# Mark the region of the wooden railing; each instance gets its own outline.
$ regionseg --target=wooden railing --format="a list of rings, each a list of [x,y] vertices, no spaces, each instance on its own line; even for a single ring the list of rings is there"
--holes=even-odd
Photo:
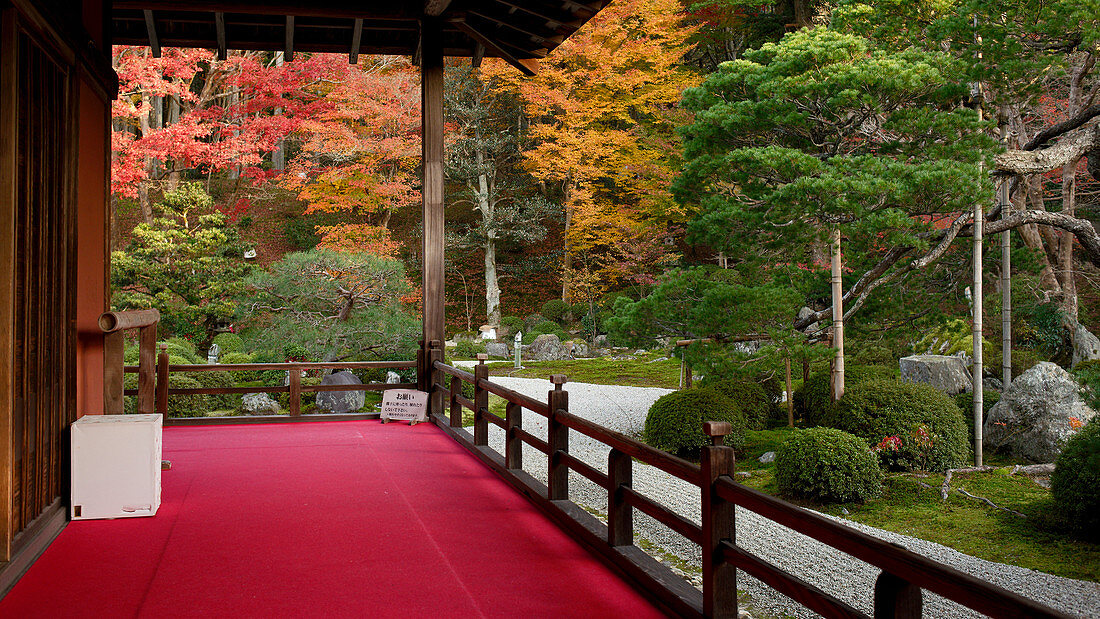
[[[160,315],[157,309],[135,310],[102,313],[98,320],[99,326],[104,335],[104,405],[106,414],[122,414],[124,410],[124,331],[131,329],[139,329],[139,365],[134,367],[134,371],[138,373],[138,389],[131,394],[137,396],[137,413],[152,413],[154,408],[154,362],[157,327]]]
[[[736,575],[739,569],[825,617],[867,617],[860,610],[738,546],[735,540],[735,505],[749,510],[881,569],[873,594],[874,617],[920,618],[924,589],[992,617],[1068,617],[1058,611],[797,506],[734,482],[735,451],[721,442],[730,431],[729,423],[704,422],[704,431],[715,444],[702,448],[699,466],[569,413],[566,376],[553,375],[546,401],[536,400],[489,381],[484,357],[471,373],[444,364],[438,346],[427,351],[434,374],[443,378],[429,386],[432,392],[446,398],[447,409],[433,415],[433,421],[539,506],[577,540],[590,547],[669,612],[681,616],[737,617]],[[633,507],[702,547],[702,593],[634,545]],[[636,460],[701,488],[701,525],[634,489],[631,481]],[[607,491],[607,521],[605,525],[569,500],[569,470],[579,474]],[[569,454],[570,429],[609,446],[607,473]],[[547,457],[547,484],[542,483],[523,470],[523,450],[528,445]],[[524,410],[547,419],[546,441],[523,429]],[[505,432],[503,455],[489,447],[489,424],[498,426]],[[507,401],[504,418],[489,411],[490,393]],[[474,413],[473,434],[461,427],[463,408]],[[462,395],[463,384],[473,385],[473,399]]]
[[[155,406],[148,411],[164,414],[167,421],[168,399],[171,395],[210,395],[260,393],[289,393],[289,417],[294,418],[301,416],[301,397],[302,393],[357,391],[383,391],[389,389],[416,389],[416,383],[376,383],[341,385],[302,385],[303,372],[311,370],[336,369],[411,369],[417,366],[414,361],[338,362],[297,362],[275,363],[219,364],[170,364],[166,346],[162,344],[157,359],[155,374]],[[265,386],[182,388],[170,388],[168,378],[171,373],[242,371],[262,371],[280,370],[288,373],[288,384],[279,386]],[[122,393],[128,396],[136,395],[141,398],[141,366],[125,366],[124,371],[128,373],[139,372],[139,388],[126,390]],[[233,421],[260,421],[273,420],[270,416],[228,417]]]

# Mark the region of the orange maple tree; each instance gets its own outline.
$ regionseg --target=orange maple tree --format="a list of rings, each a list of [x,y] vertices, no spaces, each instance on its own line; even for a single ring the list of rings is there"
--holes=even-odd
[[[695,29],[684,26],[678,0],[618,0],[608,6],[540,63],[538,75],[518,82],[532,125],[531,131],[535,146],[525,153],[527,169],[538,178],[559,188],[566,215],[566,240],[563,280],[563,299],[572,301],[569,282],[577,278],[569,273],[578,268],[610,281],[618,276],[612,256],[615,247],[649,229],[652,236],[663,236],[666,223],[683,219],[667,188],[673,172],[678,166],[680,146],[674,128],[684,122],[684,113],[677,108],[683,90],[698,83],[700,78],[681,63]]]

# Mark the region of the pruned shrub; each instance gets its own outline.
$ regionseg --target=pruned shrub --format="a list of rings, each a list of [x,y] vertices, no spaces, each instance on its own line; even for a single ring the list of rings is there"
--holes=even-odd
[[[213,338],[212,343],[218,346],[222,355],[230,353],[239,353],[244,351],[244,343],[241,337],[234,333],[220,333]]]
[[[800,388],[796,390],[793,397],[795,410],[795,414],[801,418],[810,426],[825,425],[820,420],[822,415],[831,410],[834,405],[832,401],[830,387],[830,375],[828,371],[812,375]],[[855,365],[845,368],[845,387],[849,388],[865,380],[890,379],[895,377],[895,373],[892,368],[881,366],[862,366]]]
[[[1051,477],[1051,492],[1058,510],[1069,528],[1082,537],[1100,540],[1100,423],[1094,419],[1069,439],[1055,462],[1055,470]]]
[[[475,341],[464,340],[456,342],[453,353],[456,358],[474,359],[479,354],[486,353],[486,344],[482,341]]]
[[[768,419],[774,416],[775,405],[762,386],[754,382],[743,380],[730,379],[711,382],[704,382],[704,388],[709,388],[716,391],[742,410],[745,416],[747,429],[758,430],[764,429]]]
[[[542,304],[541,312],[544,318],[549,321],[561,322],[570,309],[568,304],[560,299],[552,299]]]
[[[500,321],[500,325],[502,328],[507,330],[507,334],[513,336],[517,333],[523,331],[525,327],[523,319],[516,316],[503,316]]]
[[[744,440],[745,418],[744,413],[726,397],[711,389],[702,388],[671,392],[661,397],[650,407],[645,421],[644,440],[652,446],[677,454],[693,454],[710,441],[702,432],[702,421],[724,421],[732,423],[732,433],[726,437],[725,443],[736,448],[741,446]]]
[[[868,500],[881,494],[883,474],[876,457],[869,449],[866,440],[846,432],[831,428],[819,427],[798,431],[777,449],[775,463],[775,478],[780,491],[789,495],[821,502],[843,503]]]
[[[969,460],[970,452],[965,416],[951,397],[926,384],[886,380],[867,380],[849,387],[839,403],[820,417],[820,425],[840,429],[865,439],[876,448],[884,465],[892,469],[942,471],[964,465]]]
[[[250,354],[241,352],[229,352],[220,356],[219,363],[224,364],[244,364],[253,363],[254,356]],[[252,382],[261,380],[261,372],[249,370],[245,371],[237,371],[227,372],[234,383],[248,382]]]
[[[210,371],[208,372],[197,372],[188,374],[194,378],[205,388],[229,388],[234,386],[235,382],[228,372]],[[241,394],[211,394],[206,396],[208,405],[212,410],[238,409],[241,401]]]
[[[204,417],[212,408],[209,396],[193,394],[187,395],[174,394],[168,396],[167,411],[167,417]],[[191,375],[177,374],[169,374],[169,383],[170,389],[196,389],[205,387],[198,380]]]
[[[200,359],[193,344],[189,341],[183,338],[174,337],[162,343],[170,357],[177,357],[184,360],[181,364],[196,364],[205,363],[205,358]],[[159,353],[159,345],[158,346],[158,355]]]

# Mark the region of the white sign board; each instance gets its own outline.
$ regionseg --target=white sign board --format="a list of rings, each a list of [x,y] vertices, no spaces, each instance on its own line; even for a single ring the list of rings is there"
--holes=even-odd
[[[381,419],[383,423],[393,420],[411,421],[412,425],[426,420],[427,404],[428,393],[422,391],[407,389],[390,389],[384,391],[381,412]]]

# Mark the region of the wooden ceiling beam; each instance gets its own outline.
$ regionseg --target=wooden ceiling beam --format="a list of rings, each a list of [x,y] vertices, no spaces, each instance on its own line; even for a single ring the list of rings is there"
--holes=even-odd
[[[557,31],[562,34],[568,35],[580,28],[582,22],[571,15],[572,19],[565,19],[558,17],[549,16],[542,12],[534,10],[518,2],[505,0],[494,0],[499,4],[506,6],[513,10],[518,10],[545,21],[548,27]]]
[[[365,8],[361,5],[366,3],[348,2],[344,0],[313,0],[307,3],[300,0],[264,0],[260,2],[253,0],[177,0],[114,0],[111,4],[114,11],[122,9],[185,12],[273,15],[278,16],[293,15],[299,17],[323,17],[352,19],[357,17],[384,20],[414,20],[419,17],[402,2],[371,3]]]
[[[285,34],[284,57],[287,62],[293,61],[294,51],[294,30],[295,16],[289,14],[286,18]]]
[[[224,12],[214,12],[217,46],[217,56],[218,60],[223,61],[227,60],[227,44]]]
[[[425,16],[434,17],[440,16],[444,13],[451,3],[451,0],[425,0],[423,11]]]
[[[351,47],[349,53],[349,64],[357,64],[361,42],[363,26],[363,18],[357,18],[354,20]]]
[[[161,58],[161,48],[156,30],[155,22],[152,10],[146,8],[143,12],[149,43],[153,57],[156,58]]]
[[[480,44],[493,53],[507,62],[527,76],[531,76],[535,75],[535,71],[533,67],[518,58],[506,50],[500,45],[473,27],[464,20],[456,20],[452,22],[459,30],[465,33],[476,42]]]
[[[550,36],[544,36],[520,27],[506,20],[479,12],[470,10],[467,14],[473,15],[485,20],[528,36],[531,40],[537,43],[542,43],[549,42],[555,46],[562,42],[563,37],[558,35]]]

